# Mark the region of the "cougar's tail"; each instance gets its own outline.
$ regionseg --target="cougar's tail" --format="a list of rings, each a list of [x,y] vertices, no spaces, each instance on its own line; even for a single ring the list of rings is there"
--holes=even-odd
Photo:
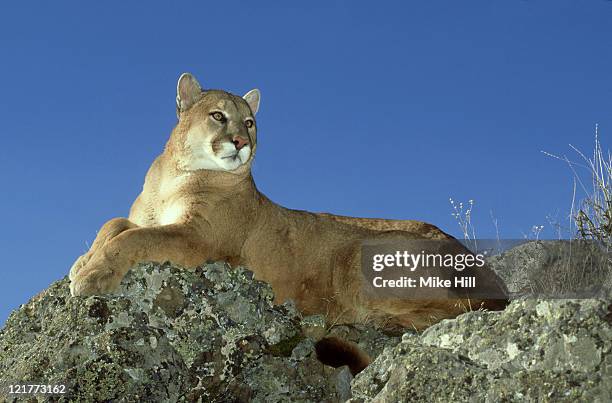
[[[324,337],[315,344],[315,349],[318,360],[324,364],[336,368],[347,365],[354,376],[363,370],[366,366],[370,364],[371,360],[370,356],[358,347],[355,343],[333,336],[331,337]]]
[[[482,307],[488,310],[493,311],[499,311],[503,310],[509,305],[510,301],[509,299],[491,299],[484,301],[484,302]]]

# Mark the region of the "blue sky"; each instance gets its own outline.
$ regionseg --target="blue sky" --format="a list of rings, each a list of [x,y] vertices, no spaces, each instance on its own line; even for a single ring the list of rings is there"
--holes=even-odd
[[[0,115],[1,133],[0,160],[2,231],[0,235],[0,324],[10,311],[67,273],[74,259],[86,250],[101,225],[110,218],[125,215],[141,188],[146,169],[161,150],[176,120],[174,106],[176,80],[183,71],[192,71],[206,88],[220,88],[241,94],[257,86],[263,93],[258,119],[259,143],[253,176],[262,192],[286,207],[351,215],[425,220],[460,236],[448,199],[475,200],[473,218],[477,237],[494,237],[491,213],[497,218],[501,237],[518,239],[534,225],[546,225],[549,214],[565,220],[572,197],[571,171],[562,163],[542,155],[541,150],[572,155],[568,143],[590,152],[596,122],[605,147],[612,132],[612,2],[603,0],[447,1],[203,2],[11,2],[0,5]]]

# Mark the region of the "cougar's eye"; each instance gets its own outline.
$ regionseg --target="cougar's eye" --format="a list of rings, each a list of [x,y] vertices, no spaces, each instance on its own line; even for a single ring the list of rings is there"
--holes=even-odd
[[[225,119],[224,115],[220,112],[215,112],[211,113],[211,115],[213,118],[214,119],[221,122],[225,121]]]
[[[254,124],[253,120],[249,119],[245,121],[245,124],[247,128],[252,128]]]

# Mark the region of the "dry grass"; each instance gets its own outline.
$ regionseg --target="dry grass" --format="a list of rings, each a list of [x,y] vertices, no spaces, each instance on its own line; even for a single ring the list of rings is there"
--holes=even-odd
[[[612,245],[612,154],[609,150],[604,153],[599,137],[599,130],[596,124],[594,149],[591,157],[587,157],[582,151],[570,144],[570,146],[580,158],[579,162],[572,161],[566,156],[560,156],[541,151],[546,155],[560,160],[568,164],[574,175],[574,189],[570,214],[577,239],[592,240],[600,242],[608,251]],[[583,196],[576,207],[576,190],[582,192]],[[587,170],[586,178],[578,172],[582,170]]]

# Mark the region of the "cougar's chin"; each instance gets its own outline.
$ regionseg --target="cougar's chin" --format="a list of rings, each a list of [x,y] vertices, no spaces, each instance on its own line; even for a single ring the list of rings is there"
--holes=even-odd
[[[231,171],[237,169],[248,161],[251,153],[251,149],[250,146],[246,146],[241,149],[230,153],[226,153],[219,158],[219,164],[223,170]]]

